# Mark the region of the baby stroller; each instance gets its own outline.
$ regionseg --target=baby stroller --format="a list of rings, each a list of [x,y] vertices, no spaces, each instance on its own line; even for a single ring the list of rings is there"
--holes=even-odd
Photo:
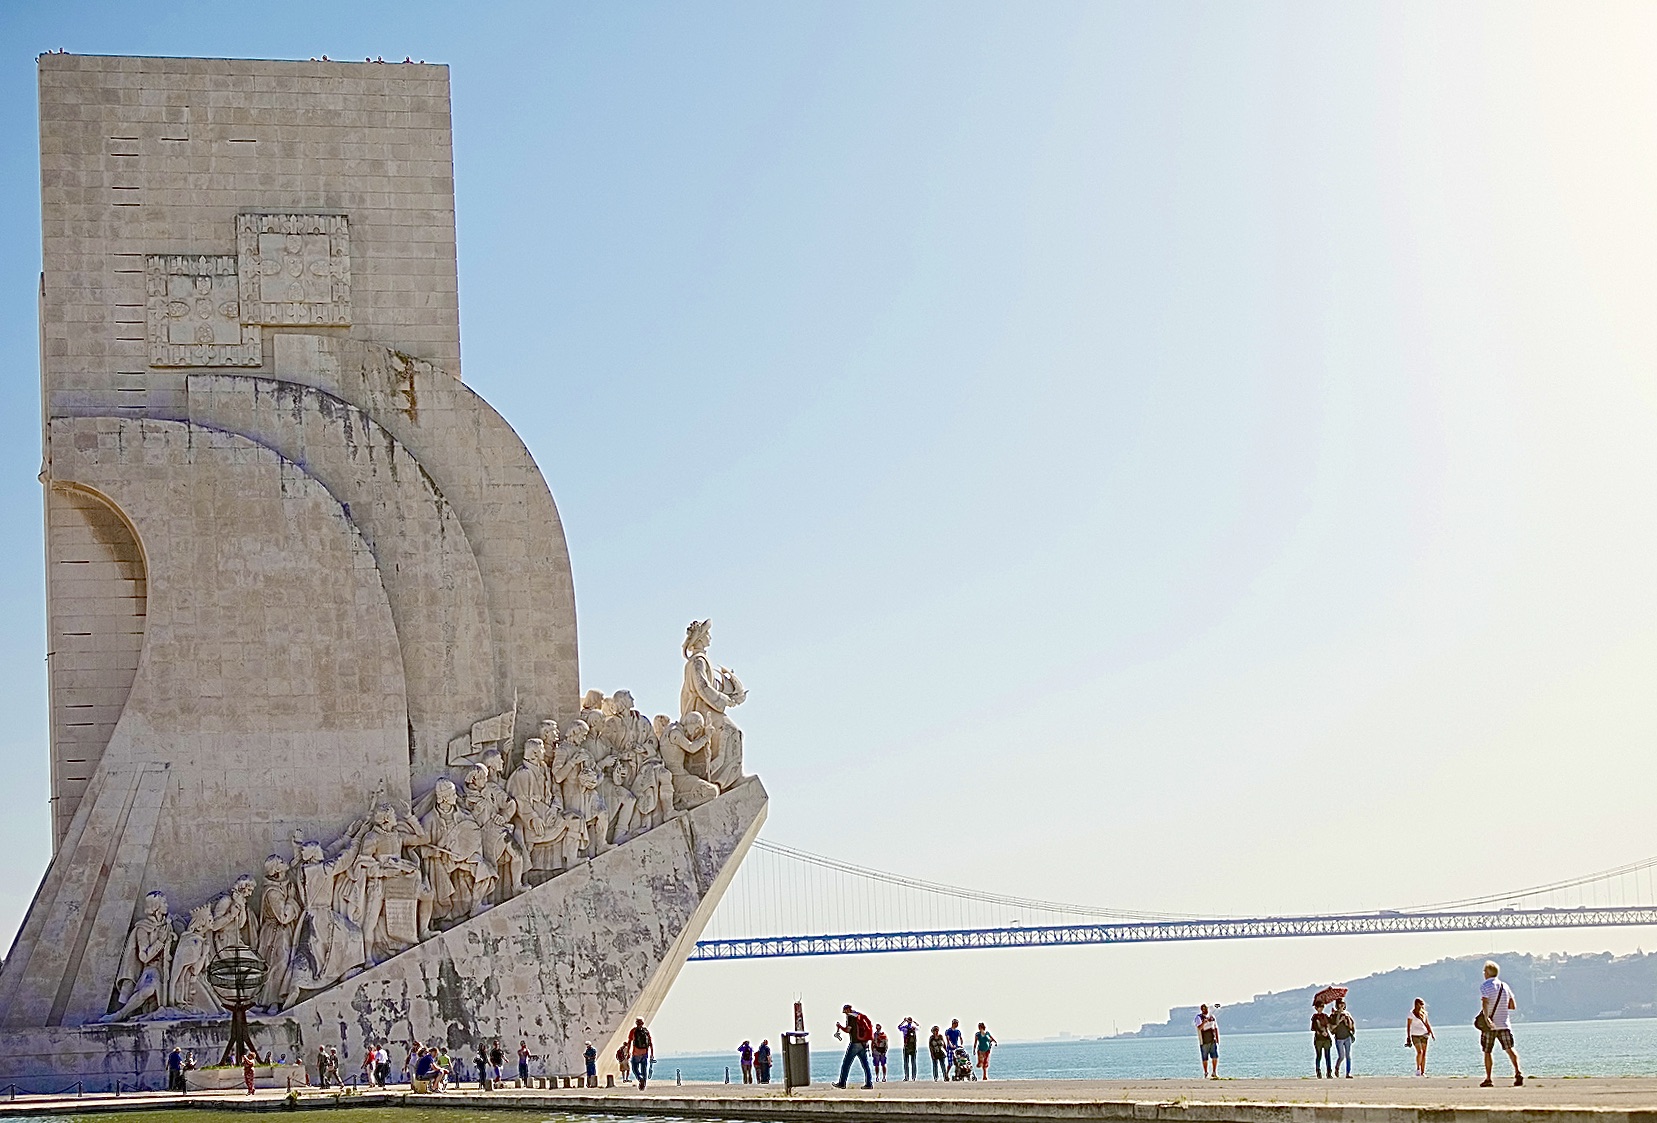
[[[956,1046],[951,1051],[949,1059],[953,1081],[968,1081],[976,1079],[971,1057],[967,1049],[961,1046]]]

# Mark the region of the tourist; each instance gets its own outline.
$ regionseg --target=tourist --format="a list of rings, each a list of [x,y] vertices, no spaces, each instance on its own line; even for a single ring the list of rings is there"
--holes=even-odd
[[[1311,1021],[1311,1030],[1314,1042],[1314,1063],[1315,1077],[1324,1078],[1326,1066],[1330,1078],[1334,1077],[1333,1063],[1331,1058],[1332,1038],[1330,1032],[1330,1019],[1323,1009],[1324,1003],[1314,1001],[1314,1011]]]
[[[502,1067],[505,1062],[505,1056],[499,1039],[495,1038],[491,1044],[488,1057],[493,1081],[496,1085],[500,1084]]]
[[[492,1086],[488,1075],[487,1050],[480,1041],[477,1048],[476,1065],[476,1078],[479,1091],[486,1090]]]
[[[174,1092],[184,1092],[183,1057],[181,1049],[175,1045],[167,1055],[168,1090]]]
[[[518,1063],[519,1079],[527,1086],[529,1078],[529,1060],[531,1055],[526,1040],[521,1040],[518,1052]]]
[[[977,1027],[977,1031],[974,1037],[974,1044],[977,1060],[977,1065],[981,1072],[981,1078],[987,1081],[991,1049],[999,1042],[987,1030],[985,1023],[980,1022]]]
[[[843,1061],[839,1080],[834,1085],[838,1088],[845,1088],[853,1060],[860,1061],[865,1074],[865,1089],[873,1088],[873,1080],[868,1053],[870,1042],[873,1036],[873,1027],[867,1015],[855,1011],[850,1004],[844,1004],[845,1025],[836,1024],[834,1035],[838,1040],[844,1032],[849,1041]]]
[[[426,1048],[420,1048],[414,1062],[411,1088],[413,1092],[422,1093],[430,1090],[436,1063],[433,1050]]]
[[[1335,1001],[1333,1012],[1330,1019],[1330,1025],[1335,1047],[1335,1063],[1332,1072],[1338,1072],[1344,1063],[1344,1076],[1351,1079],[1351,1056],[1356,1027],[1354,1019],[1347,1009],[1344,998],[1337,997]]]
[[[1484,981],[1480,990],[1480,1013],[1475,1023],[1480,1030],[1486,1077],[1480,1087],[1492,1087],[1493,1048],[1498,1042],[1511,1060],[1514,1073],[1514,1086],[1522,1086],[1524,1082],[1509,1022],[1510,1011],[1516,1010],[1516,1003],[1509,988],[1498,979],[1499,967],[1493,962],[1487,962],[1484,967]]]
[[[743,1085],[753,1083],[753,1049],[749,1041],[745,1039],[738,1048],[739,1060]]]
[[[335,1086],[344,1089],[340,1071],[340,1060],[337,1050],[329,1046],[328,1053],[328,1071],[330,1079]]]
[[[250,1096],[255,1095],[255,1067],[258,1061],[258,1056],[253,1050],[249,1049],[241,1056],[244,1081],[246,1088],[246,1093]]]
[[[642,1018],[636,1018],[635,1026],[629,1033],[633,1074],[641,1091],[645,1089],[649,1068],[654,1059],[653,1040]]]
[[[932,1063],[933,1075],[933,1080],[946,1079],[948,1075],[946,1042],[938,1026],[933,1025],[929,1039],[929,1052]]]
[[[382,1089],[386,1086],[389,1077],[391,1056],[385,1043],[381,1042],[375,1052],[376,1059],[375,1066],[375,1084]]]
[[[329,1070],[326,1046],[319,1046],[317,1054],[318,1087],[327,1088],[329,1084],[328,1074]]]
[[[630,1048],[625,1038],[615,1055],[619,1066],[620,1078],[624,1081],[629,1080]]]
[[[876,1080],[885,1082],[887,1078],[887,1056],[889,1048],[889,1041],[888,1036],[881,1025],[877,1023],[874,1027],[874,1032],[871,1041],[871,1052]]]
[[[903,1039],[903,1059],[904,1073],[903,1077],[905,1081],[917,1079],[917,1054],[919,1027],[912,1017],[907,1017],[897,1026]]]
[[[593,1042],[589,1040],[585,1044],[583,1055],[584,1065],[584,1073],[588,1087],[596,1087],[597,1077],[597,1060],[598,1054]]]
[[[1412,1010],[1407,1019],[1406,1035],[1407,1043],[1414,1047],[1416,1054],[1416,1076],[1425,1077],[1426,1059],[1429,1040],[1434,1035],[1428,1016],[1424,1000],[1418,997],[1414,1001]]]
[[[1199,1050],[1204,1078],[1218,1079],[1219,1041],[1219,1032],[1216,1015],[1212,1012],[1207,1004],[1202,1004],[1198,1012],[1194,1017],[1194,1024],[1199,1040]]]
[[[768,1043],[768,1039],[763,1039],[754,1056],[754,1063],[758,1084],[769,1084],[772,1061],[772,1051]]]
[[[181,1091],[187,1091],[188,1079],[188,1073],[195,1070],[198,1066],[198,1062],[194,1050],[190,1050],[186,1052],[183,1065],[183,1070],[184,1076],[181,1082]]]
[[[945,1031],[945,1039],[947,1048],[946,1052],[950,1054],[962,1046],[963,1038],[963,1032],[959,1027],[959,1019],[952,1019],[950,1028]]]
[[[447,1052],[446,1047],[440,1045],[438,1049],[437,1070],[435,1077],[437,1091],[443,1091],[447,1086],[453,1064],[452,1059]]]

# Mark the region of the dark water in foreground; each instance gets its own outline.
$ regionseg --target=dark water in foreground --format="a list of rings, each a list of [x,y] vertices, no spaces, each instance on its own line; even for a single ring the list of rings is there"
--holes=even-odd
[[[1003,1044],[992,1053],[991,1078],[1123,1080],[1201,1076],[1196,1043],[1193,1038],[1118,1038],[1102,1040]],[[1657,1076],[1657,1019],[1619,1019],[1602,1021],[1514,1024],[1515,1044],[1525,1072],[1541,1076]],[[1221,1042],[1221,1075],[1230,1077],[1287,1078],[1312,1075],[1312,1045],[1308,1032],[1226,1035]],[[1353,1051],[1353,1075],[1409,1076],[1413,1071],[1414,1052],[1404,1046],[1403,1025],[1394,1030],[1365,1029],[1359,1032]],[[1435,1025],[1436,1041],[1429,1047],[1428,1075],[1483,1075],[1477,1032],[1469,1025]],[[686,1080],[722,1080],[728,1064],[734,1081],[740,1079],[734,1048],[730,1054],[664,1057],[657,1062],[656,1079],[671,1082],[677,1069]],[[837,1079],[844,1046],[830,1035],[811,1039],[813,1081]],[[890,1053],[891,1080],[902,1079],[901,1053]],[[923,1053],[919,1058],[922,1079],[930,1079],[930,1062]],[[781,1080],[780,1055],[773,1079]],[[861,1070],[854,1067],[853,1081],[861,1082]]]

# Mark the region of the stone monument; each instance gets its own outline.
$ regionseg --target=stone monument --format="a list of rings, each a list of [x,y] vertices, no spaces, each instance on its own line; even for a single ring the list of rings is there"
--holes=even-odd
[[[358,1059],[369,1044],[438,1040],[451,1050],[526,1039],[552,1072],[577,1072],[585,1039],[614,1050],[626,1025],[655,1012],[764,819],[767,794],[741,767],[741,734],[728,713],[747,696],[737,676],[710,661],[706,620],[688,628],[679,720],[645,718],[628,692],[580,691],[571,565],[548,485],[512,428],[460,379],[448,70],[436,65],[48,56],[39,58],[44,264],[40,290],[54,855],[0,975],[0,1082],[26,1090],[160,1086],[172,1045],[215,1056],[239,1010],[260,1053],[310,1058],[325,1044]]]

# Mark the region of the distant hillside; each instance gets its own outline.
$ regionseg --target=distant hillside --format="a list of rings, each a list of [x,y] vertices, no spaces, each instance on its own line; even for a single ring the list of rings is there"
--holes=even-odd
[[[1596,955],[1557,955],[1542,957],[1507,953],[1494,956],[1519,1005],[1515,1020],[1556,1021],[1657,1016],[1657,953],[1618,957],[1603,953]],[[1401,1026],[1416,996],[1425,999],[1434,1023],[1469,1024],[1477,1011],[1477,993],[1486,956],[1446,959],[1417,968],[1402,968],[1339,984],[1349,987],[1348,1006],[1360,1028]],[[1224,1006],[1220,1012],[1221,1032],[1261,1032],[1308,1029],[1312,997],[1325,983],[1289,991],[1257,995],[1249,1002]],[[1147,1024],[1131,1036],[1167,1036],[1191,1034],[1195,1006],[1171,1008],[1168,1022]]]

